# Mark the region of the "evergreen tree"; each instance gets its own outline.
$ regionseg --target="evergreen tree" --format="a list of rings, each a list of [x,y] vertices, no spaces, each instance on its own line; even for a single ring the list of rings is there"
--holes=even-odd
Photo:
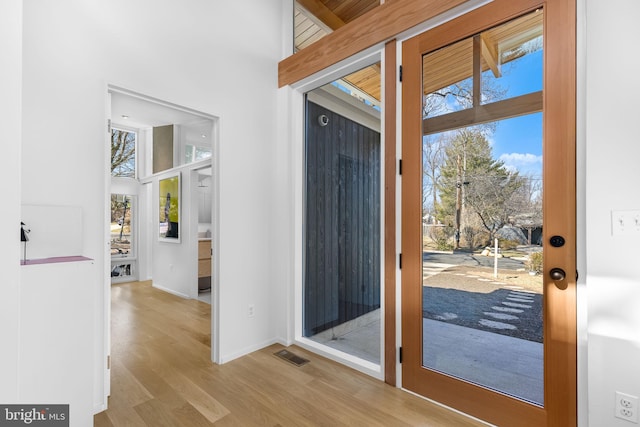
[[[441,169],[441,178],[438,184],[439,200],[437,211],[439,220],[461,230],[469,224],[462,224],[462,210],[475,214],[489,235],[489,242],[493,240],[495,232],[508,223],[509,219],[520,207],[518,203],[512,203],[518,194],[518,190],[524,182],[517,172],[512,172],[506,169],[503,162],[493,158],[490,143],[478,128],[466,128],[453,133],[445,150],[445,161]]]

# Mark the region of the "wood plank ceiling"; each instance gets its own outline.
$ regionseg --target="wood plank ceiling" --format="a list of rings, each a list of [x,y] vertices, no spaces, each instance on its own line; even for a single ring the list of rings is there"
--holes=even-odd
[[[376,7],[380,4],[379,0],[296,0],[294,14],[294,48],[296,52],[312,44],[331,32],[336,30]],[[380,64],[375,64],[343,78],[343,81],[379,102],[381,98],[380,92],[381,82]]]

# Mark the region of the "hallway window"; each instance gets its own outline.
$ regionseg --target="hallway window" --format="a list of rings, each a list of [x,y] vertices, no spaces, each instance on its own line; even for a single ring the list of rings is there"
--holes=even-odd
[[[136,275],[135,232],[134,234],[135,215],[134,196],[123,194],[111,194],[111,219],[110,224],[111,262],[111,274],[112,282],[134,280]]]
[[[135,132],[128,131],[120,129],[112,128],[111,139],[111,170],[112,176],[136,178],[136,142],[137,136]]]

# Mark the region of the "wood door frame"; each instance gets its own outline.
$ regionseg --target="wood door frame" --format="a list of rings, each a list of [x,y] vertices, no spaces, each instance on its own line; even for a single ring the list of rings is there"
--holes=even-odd
[[[403,43],[403,119],[402,246],[404,256],[402,274],[403,386],[435,400],[492,423],[521,426],[524,419],[533,426],[571,426],[577,424],[577,368],[576,281],[572,273],[576,268],[576,230],[575,151],[576,129],[576,4],[571,0],[538,1],[524,0],[494,0],[493,2]],[[421,208],[406,209],[405,203],[421,191],[421,144],[412,141],[421,141],[422,131],[421,120],[409,120],[410,117],[421,117],[421,97],[409,93],[422,85],[422,54],[470,36],[539,8],[545,9],[544,40],[544,93],[555,96],[544,96],[543,150],[548,153],[554,150],[559,156],[547,156],[543,165],[544,185],[545,233],[545,237],[562,234],[568,243],[562,248],[553,248],[545,240],[544,293],[546,303],[544,313],[545,365],[545,408],[540,408],[500,394],[491,394],[489,400],[485,389],[472,384],[458,381],[444,375],[425,370],[429,383],[428,388],[423,380],[409,374],[409,366],[422,367],[422,325],[408,318],[408,313],[421,313],[422,288],[421,263],[422,244],[416,229],[421,220]],[[561,282],[562,291],[547,279],[551,267],[560,267],[568,272],[567,279]],[[561,328],[551,328],[547,316],[551,309]],[[410,342],[421,344],[411,346]]]
[[[387,384],[396,386],[397,364],[396,349],[397,345],[396,326],[396,295],[397,287],[396,280],[398,256],[396,250],[396,207],[397,163],[397,145],[396,138],[397,122],[396,118],[397,104],[396,100],[397,92],[397,66],[396,61],[397,52],[396,39],[385,44],[384,57],[384,92],[383,96],[384,106],[384,173],[384,294],[384,377]]]

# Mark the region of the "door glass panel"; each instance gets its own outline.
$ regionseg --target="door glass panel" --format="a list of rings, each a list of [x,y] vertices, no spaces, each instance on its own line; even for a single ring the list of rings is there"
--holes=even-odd
[[[307,94],[306,116],[305,171],[306,176],[303,305],[303,336],[323,345],[333,348],[376,364],[380,364],[381,218],[381,180],[380,109],[379,105],[380,83],[379,65],[366,68]]]
[[[485,71],[479,70],[466,77],[473,83],[469,91],[459,92],[463,104],[474,110],[472,116],[452,112],[447,120],[447,129],[443,130],[438,116],[438,133],[429,133],[431,116],[427,115],[427,103],[435,101],[431,87],[423,86],[423,193],[423,283],[422,302],[423,324],[422,363],[425,368],[542,406],[544,402],[543,359],[542,213],[542,98],[531,98],[523,109],[510,97],[542,90],[531,85],[531,80],[540,81],[542,67],[541,11],[475,36],[475,41],[490,40],[497,53],[520,51],[521,55],[499,56],[502,71],[507,64],[511,69],[479,89],[484,105],[501,104],[500,108],[486,108],[473,102],[474,85],[484,82]],[[465,45],[472,55],[482,55],[482,51],[472,42]],[[423,56],[423,75],[427,74],[432,56]],[[431,110],[447,110],[450,106],[436,107]],[[539,27],[531,24],[533,15]],[[439,102],[448,103],[445,96]]]

